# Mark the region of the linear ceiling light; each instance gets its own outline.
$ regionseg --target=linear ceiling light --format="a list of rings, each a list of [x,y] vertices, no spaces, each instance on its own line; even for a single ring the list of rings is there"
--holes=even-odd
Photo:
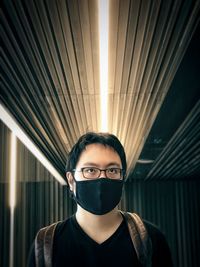
[[[108,119],[107,121],[108,115],[108,110],[107,105],[108,99],[107,101],[108,91],[108,22],[108,18],[109,0],[99,0],[99,26],[100,54],[100,91],[101,111],[101,131],[105,132],[108,131]]]
[[[4,123],[18,138],[28,149],[28,150],[32,152],[32,153],[44,166],[58,181],[60,183],[63,185],[66,185],[66,181],[63,178],[58,172],[44,155],[31,140],[25,133],[18,125],[15,120],[9,112],[5,109],[3,105],[0,104],[0,118]]]

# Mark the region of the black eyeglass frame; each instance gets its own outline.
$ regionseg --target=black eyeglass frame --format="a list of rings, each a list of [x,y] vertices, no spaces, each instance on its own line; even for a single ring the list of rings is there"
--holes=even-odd
[[[119,180],[123,180],[125,177],[125,171],[123,169],[114,167],[110,168],[102,169],[95,167],[83,167],[80,169],[73,169],[72,172],[82,172],[82,174],[84,178],[89,180],[96,179],[100,178],[101,172],[104,171],[105,173],[106,178],[116,180],[114,179]],[[99,171],[99,175],[97,177],[93,178],[89,178],[84,176],[84,169],[91,169],[89,168],[94,169],[95,169]],[[107,176],[107,171],[112,169],[116,170],[120,170],[120,177],[118,178],[111,178]]]

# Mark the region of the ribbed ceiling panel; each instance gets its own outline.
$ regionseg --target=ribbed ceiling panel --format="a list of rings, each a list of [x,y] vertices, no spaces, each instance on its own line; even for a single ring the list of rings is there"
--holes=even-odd
[[[200,102],[199,100],[189,115],[177,131],[155,162],[146,178],[147,179],[157,178],[155,179],[163,178],[174,178],[172,179],[188,177],[200,173]]]
[[[111,18],[110,29],[111,33],[109,67],[110,65],[109,86],[109,98],[110,130],[119,136],[125,146],[129,160],[128,167],[133,170],[140,154],[147,136],[165,97],[191,37],[191,33],[194,28],[199,10],[199,3],[187,1],[112,1],[110,13]]]
[[[98,26],[97,1],[5,1],[3,11],[1,10],[2,23],[1,30],[1,34],[3,41],[3,47],[1,63],[3,71],[2,92],[1,97],[4,103],[10,110],[33,140],[62,173],[68,152],[78,137],[88,130],[98,130],[99,120],[99,83]]]
[[[80,135],[90,130],[100,131],[99,55],[98,0],[57,1],[51,0],[17,0],[19,1],[5,0],[0,11],[1,22],[0,31],[2,43],[0,65],[2,71],[1,96],[1,102],[5,105],[34,142],[42,151],[63,176],[65,163],[69,150]],[[111,0],[109,7],[109,70],[108,99],[108,119],[109,131],[118,135],[125,147],[127,154],[129,173],[133,171],[146,139],[168,91],[188,45],[199,20],[200,1],[169,1],[149,0],[143,1]]]

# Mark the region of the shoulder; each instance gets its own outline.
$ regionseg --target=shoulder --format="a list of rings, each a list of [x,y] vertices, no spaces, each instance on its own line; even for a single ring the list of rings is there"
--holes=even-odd
[[[162,231],[159,228],[159,227],[152,223],[146,220],[142,219],[136,214],[134,214],[133,218],[136,223],[140,225],[140,226],[142,230],[144,225],[146,230],[146,231],[151,242],[152,252],[152,267],[161,267],[159,266],[166,267],[171,267],[173,266],[171,254],[169,246],[166,238]]]
[[[72,223],[73,217],[73,216],[70,217],[60,221],[57,221],[48,225],[45,226],[39,229],[37,233],[39,233],[39,232],[44,230],[45,231],[49,230],[47,229],[55,228],[55,232],[56,234],[63,230],[63,228],[67,227],[68,226]]]
[[[162,246],[159,248],[168,248],[168,246],[167,242],[166,237],[162,231],[160,230],[158,226],[148,221],[144,220],[143,221],[143,222],[145,226],[149,236],[150,236],[152,243],[153,247]]]
[[[55,243],[58,243],[56,242],[61,240],[59,239],[64,239],[66,236],[71,237],[71,236],[74,231],[75,226],[74,226],[75,224],[74,219],[74,215],[62,221],[60,221],[58,222],[56,227],[54,236],[55,240],[54,239]]]
[[[52,230],[54,228],[54,238],[56,239],[63,235],[62,234],[64,229],[68,229],[70,224],[71,224],[72,218],[70,217],[64,220],[55,222],[51,224],[45,226],[39,229],[36,234],[35,238],[30,248],[27,263],[27,267],[35,267],[35,248],[36,238],[39,238],[37,242],[37,243],[42,241],[39,240],[44,240],[44,236],[45,236],[47,230],[51,229]],[[55,226],[55,229],[54,227]]]
[[[163,233],[159,228],[158,226],[146,220],[143,220],[143,222],[146,228],[148,233],[151,237],[152,238],[161,239],[165,239],[165,237]]]
[[[143,222],[145,226],[152,243],[152,258],[153,266],[161,266],[165,267],[165,266],[169,267],[173,266],[172,261],[171,253],[170,250],[166,237],[162,231],[154,224],[148,221],[144,220],[143,221]]]

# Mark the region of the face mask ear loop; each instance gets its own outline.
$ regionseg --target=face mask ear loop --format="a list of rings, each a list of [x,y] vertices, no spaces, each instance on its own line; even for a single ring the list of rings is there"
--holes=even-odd
[[[74,193],[70,188],[69,186],[69,195],[73,200],[75,198],[75,194]],[[74,176],[74,172],[72,171],[71,170],[71,174],[74,181],[76,184],[76,180]]]
[[[74,182],[76,183],[76,180],[74,175],[74,171],[71,172]]]

